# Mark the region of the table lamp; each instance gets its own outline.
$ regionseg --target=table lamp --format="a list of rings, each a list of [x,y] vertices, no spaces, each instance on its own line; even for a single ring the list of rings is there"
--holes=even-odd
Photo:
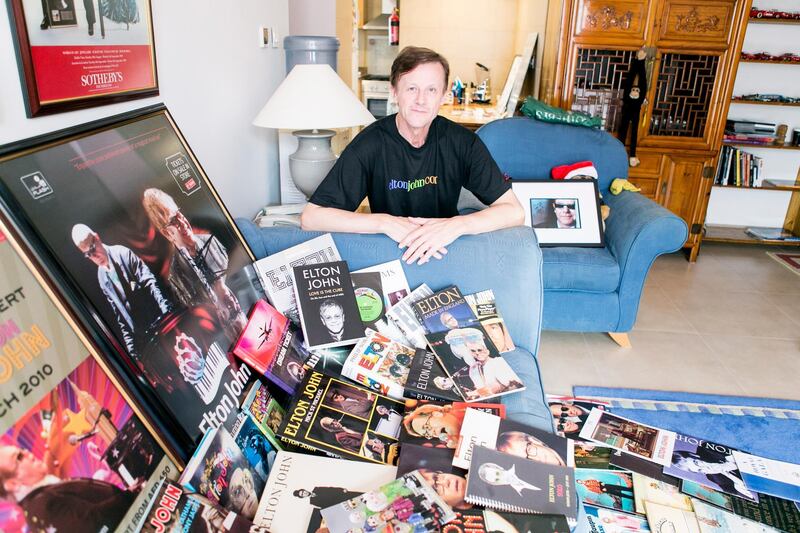
[[[297,151],[289,156],[290,175],[296,186],[307,198],[311,196],[335,163],[336,158],[331,149],[331,138],[335,135],[335,131],[320,128],[343,128],[368,124],[376,120],[353,92],[339,77],[328,64],[301,64],[295,66],[266,103],[253,122],[255,126],[280,129],[292,129],[299,142]]]

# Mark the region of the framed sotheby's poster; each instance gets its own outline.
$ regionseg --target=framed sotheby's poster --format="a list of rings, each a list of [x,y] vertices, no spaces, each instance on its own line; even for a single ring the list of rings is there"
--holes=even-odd
[[[251,377],[250,368],[238,364],[229,351],[246,322],[246,314],[263,292],[251,263],[254,257],[165,107],[158,105],[0,148],[0,203],[22,234],[41,255],[48,271],[90,328],[108,344],[113,357],[136,384],[137,391],[161,413],[162,427],[176,439],[183,454],[188,454],[207,430],[234,418]]]
[[[7,0],[27,115],[31,117],[158,95],[158,86],[150,0]]]
[[[604,236],[599,201],[598,183],[592,179],[563,180],[512,181],[512,189],[525,210],[525,224],[533,228],[541,246],[590,246],[600,247],[604,246]]]
[[[0,507],[0,531],[136,531],[161,480],[178,478],[177,467],[160,434],[128,394],[127,389],[101,358],[97,348],[77,324],[47,281],[30,250],[25,247],[0,214],[0,414],[0,487],[4,495]]]

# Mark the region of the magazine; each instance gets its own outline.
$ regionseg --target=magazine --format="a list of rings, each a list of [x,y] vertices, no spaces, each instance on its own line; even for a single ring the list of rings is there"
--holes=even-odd
[[[500,353],[504,353],[517,349],[514,345],[507,327],[496,305],[495,297],[493,291],[490,289],[473,294],[465,295],[465,299],[497,348]]]
[[[575,468],[585,468],[606,469],[610,469],[610,461],[612,453],[616,451],[611,448],[593,443],[578,441],[573,441],[573,459]]]
[[[690,533],[700,533],[697,517],[691,510],[686,510],[675,508],[649,501],[646,501],[646,513],[648,521],[652,530],[657,532]],[[725,531],[739,531],[734,529]]]
[[[306,362],[306,366],[331,375],[340,375],[344,364],[351,351],[351,346],[340,346],[338,347],[318,348],[311,351],[309,357]]]
[[[414,355],[413,349],[395,342],[386,336],[371,329],[367,328],[365,337],[357,342],[344,364],[341,375],[380,393],[399,400],[403,400],[404,387]]]
[[[751,491],[746,488],[733,455],[733,449],[724,445],[685,435],[678,434],[676,438],[671,463],[664,468],[664,473],[682,479],[687,479],[732,495],[741,497],[757,502],[757,496]]]
[[[341,257],[331,235],[325,234],[272,255],[270,255],[255,262],[254,267],[258,274],[263,287],[273,307],[286,316],[296,325],[300,326],[300,318],[296,302],[294,290],[293,268],[298,265],[315,264],[339,261]]]
[[[321,514],[330,533],[350,533],[354,531],[372,531],[376,533],[393,533],[404,527],[403,531],[412,531],[416,533],[439,532],[442,526],[455,518],[455,513],[438,495],[418,472],[410,472],[391,482],[357,497],[321,510]]]
[[[584,509],[585,515],[589,524],[589,530],[593,533],[626,533],[647,532],[651,531],[647,521],[644,517],[595,506],[584,505]]]
[[[610,410],[610,405],[604,402],[598,400],[568,396],[550,395],[546,395],[546,399],[553,418],[553,424],[559,436],[564,436],[575,439],[579,439],[579,434],[592,409],[595,408],[602,410]]]
[[[229,432],[256,474],[266,482],[278,450],[268,439],[247,413],[241,411]]]
[[[682,493],[679,488],[673,485],[633,472],[633,483],[635,498],[635,512],[641,514],[645,514],[645,501],[688,511],[692,510],[691,502],[688,496]]]
[[[276,434],[285,415],[285,411],[270,394],[265,384],[257,380],[252,385],[242,403],[242,411],[247,413],[273,446],[278,450],[283,449]]]
[[[387,316],[402,332],[410,342],[409,345],[417,349],[425,349],[427,346],[427,341],[425,337],[425,330],[419,322],[413,308],[414,303],[425,297],[431,296],[433,292],[426,284],[422,284],[404,298],[391,307],[387,312]]]
[[[749,490],[756,492],[794,501],[800,502],[800,465],[761,457],[733,450],[733,455],[742,477]]]
[[[466,501],[496,510],[527,513],[559,514],[574,520],[577,515],[578,504],[573,490],[575,479],[573,468],[546,464],[503,453],[480,446],[476,446],[473,451],[471,463],[467,480]]]
[[[573,466],[572,454],[573,450],[572,441],[542,430],[519,423],[476,409],[467,409],[460,431],[460,435],[453,460],[453,465],[468,470],[474,446],[482,446],[542,463],[566,466]]]
[[[310,350],[354,344],[360,338],[364,336],[364,329],[346,261],[298,266],[294,267],[295,284],[294,289],[306,344]]]
[[[380,274],[383,297],[384,308],[387,312],[383,317],[375,321],[372,327],[379,332],[404,345],[413,345],[394,321],[387,316],[388,310],[398,303],[411,292],[400,260],[395,260],[352,272],[352,275],[375,272]]]
[[[620,470],[604,470],[588,468],[577,468],[575,472],[575,480],[578,497],[586,504],[632,513],[636,511],[636,502],[633,495],[633,473]]]
[[[151,506],[148,510],[143,522],[142,533],[224,532],[229,533],[268,533],[267,529],[256,526],[250,521],[234,512],[225,509],[198,494],[188,493],[179,485],[164,479],[154,498]]]
[[[767,495],[760,494],[758,503],[732,496],[688,480],[681,480],[681,491],[692,497],[723,508],[743,517],[786,531],[800,531],[800,510],[794,502]]]
[[[303,344],[302,336],[293,324],[282,314],[264,300],[259,300],[252,310],[247,324],[233,350],[234,354],[289,395],[293,394],[304,374],[303,366],[309,355]]]
[[[672,457],[672,451],[675,444],[675,433],[642,424],[626,418],[595,408],[590,413],[580,433],[581,438],[609,446],[615,449],[640,456],[663,466],[668,466]]]
[[[447,402],[459,401],[463,400],[452,380],[445,372],[435,355],[423,348],[417,348],[415,352],[404,387],[404,394],[406,398]]]
[[[443,531],[450,533],[570,533],[570,527],[565,517],[558,515],[544,515],[502,512],[485,509],[472,508],[464,510],[456,511],[456,518],[447,523]]]
[[[291,452],[282,451],[276,456],[274,469],[281,474],[271,476],[268,481],[255,518],[254,523],[271,531],[285,533],[314,533],[323,526],[320,510],[352,498],[395,479],[397,469],[392,466],[342,460]]]
[[[285,442],[337,458],[346,458],[378,463],[396,464],[399,451],[398,441],[404,404],[398,401],[365,388],[327,375],[316,370],[309,370],[283,420],[277,435]]]
[[[524,390],[525,386],[507,362],[502,357],[462,296],[458,288],[451,286],[419,301],[414,304],[415,311],[426,332],[426,339],[444,369],[452,379],[466,401],[480,401],[502,395]]]
[[[676,487],[680,486],[680,479],[664,473],[662,466],[649,460],[636,455],[617,450],[613,450],[609,462],[612,467],[637,473],[642,475]]]
[[[632,472],[597,469],[575,469],[576,487],[578,496],[585,504],[604,507],[612,509],[631,513],[635,512],[635,504]]]
[[[183,487],[192,492],[196,492],[227,509],[236,513],[249,520],[254,518],[265,484],[264,480],[256,473],[231,435],[224,427],[208,430],[189,461],[179,480]]]
[[[384,301],[381,277],[380,272],[363,272],[350,274],[361,320],[365,327],[369,328],[376,329],[375,324],[380,320],[384,319],[387,308]]]
[[[731,532],[754,533],[779,533],[779,530],[751,520],[742,517],[730,512],[696,499],[691,499],[698,524],[700,533],[727,533]]]

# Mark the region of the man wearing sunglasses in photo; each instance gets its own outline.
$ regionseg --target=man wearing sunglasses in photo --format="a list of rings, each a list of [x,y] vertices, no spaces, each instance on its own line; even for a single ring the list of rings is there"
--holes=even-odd
[[[556,227],[560,229],[579,229],[580,225],[578,221],[577,204],[577,200],[573,199],[554,199],[552,205],[556,220]]]

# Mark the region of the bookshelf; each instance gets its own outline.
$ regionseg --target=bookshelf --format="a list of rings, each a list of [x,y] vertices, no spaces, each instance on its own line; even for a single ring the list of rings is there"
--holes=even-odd
[[[791,146],[792,130],[800,127],[800,102],[780,102],[744,100],[740,96],[751,94],[779,94],[796,98],[800,97],[800,68],[786,68],[790,66],[800,66],[800,62],[739,59],[734,68],[735,82],[730,100],[722,110],[730,120],[750,120],[789,125],[784,145],[764,145],[720,140],[719,146],[732,146],[763,159],[762,171],[756,187],[740,187],[716,184],[710,187],[710,196],[703,231],[703,242],[717,242],[799,247],[800,242],[772,241],[761,240],[746,233],[746,227],[763,227],[782,228],[800,237],[800,146]],[[780,20],[750,18],[747,22],[744,41],[741,49],[743,53],[758,53],[763,51],[775,56],[791,53],[800,54],[800,20],[785,19]],[[754,7],[796,12],[796,3],[789,0],[755,0]]]

